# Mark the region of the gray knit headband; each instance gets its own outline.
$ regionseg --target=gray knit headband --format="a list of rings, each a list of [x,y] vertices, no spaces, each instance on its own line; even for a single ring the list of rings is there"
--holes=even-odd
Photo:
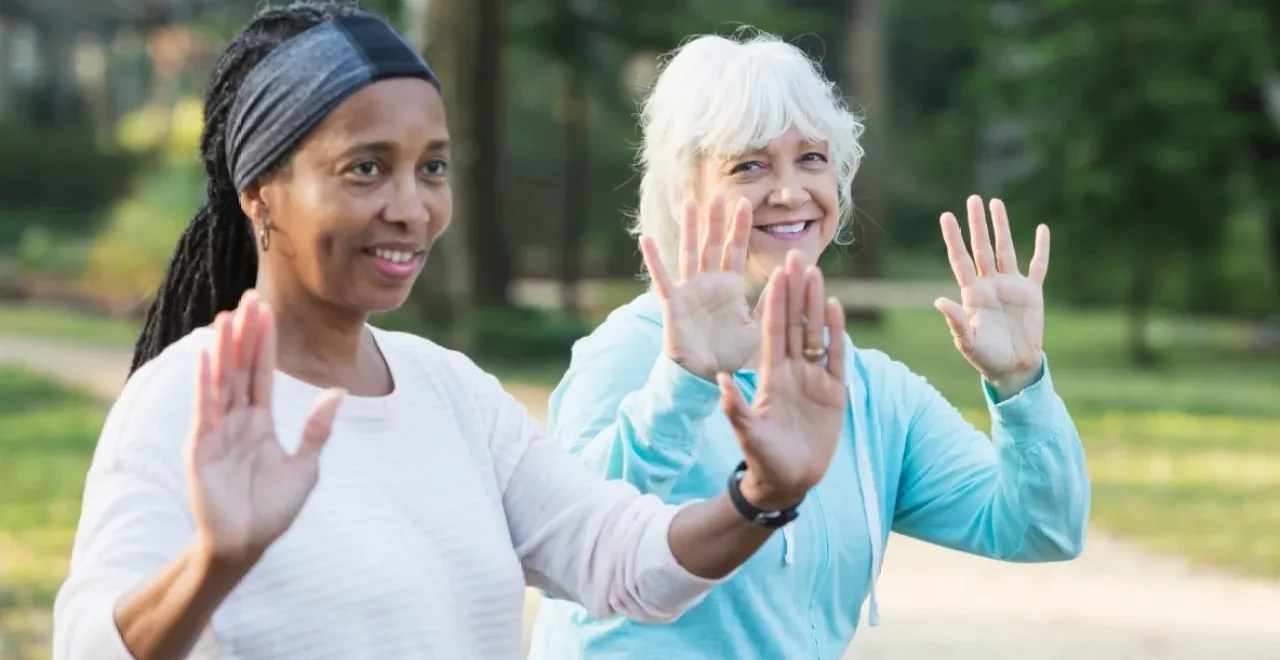
[[[440,83],[421,56],[388,24],[371,15],[334,18],[299,34],[283,43],[255,66],[242,83],[229,115],[225,145],[227,162],[236,190],[241,193],[261,174],[278,161],[330,112],[351,95],[374,82],[390,78],[422,78],[440,90]]]

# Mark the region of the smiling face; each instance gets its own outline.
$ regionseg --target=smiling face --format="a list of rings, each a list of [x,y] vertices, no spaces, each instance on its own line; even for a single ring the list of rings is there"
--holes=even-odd
[[[331,305],[365,314],[395,309],[404,303],[420,272],[430,245],[447,228],[452,212],[452,196],[446,176],[449,154],[449,140],[443,102],[435,87],[423,80],[404,78],[377,82],[355,93],[330,113],[301,143],[283,168],[241,197],[257,228],[270,221],[272,243],[262,257],[262,273],[277,287],[291,294],[307,293]]]
[[[864,127],[834,84],[824,77],[821,66],[798,48],[775,36],[752,31],[728,37],[706,35],[690,40],[672,53],[643,103],[640,120],[644,136],[637,156],[642,169],[635,230],[653,239],[663,264],[678,264],[679,236],[685,199],[692,196],[703,209],[702,218],[717,189],[723,192],[728,209],[745,199],[754,211],[745,284],[757,294],[774,266],[782,264],[787,250],[798,249],[808,263],[814,263],[852,216],[851,185],[864,151],[859,143]]]
[[[746,277],[753,289],[762,286],[775,266],[782,266],[789,250],[799,250],[808,264],[813,264],[832,240],[838,227],[840,218],[837,171],[831,162],[826,142],[807,139],[794,125],[760,149],[726,158],[703,157],[699,162],[695,193],[704,217],[714,190],[723,191],[727,208],[735,208],[739,199],[746,198],[753,211]]]

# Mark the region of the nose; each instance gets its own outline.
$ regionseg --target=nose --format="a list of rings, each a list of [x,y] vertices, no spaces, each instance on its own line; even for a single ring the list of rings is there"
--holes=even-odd
[[[420,224],[425,225],[431,220],[426,198],[427,192],[415,176],[401,176],[392,180],[389,186],[387,203],[383,211],[383,217],[387,222],[404,225],[410,228]]]
[[[767,199],[770,205],[778,208],[797,209],[809,202],[811,196],[798,177],[794,167],[783,167],[775,170],[775,184]]]

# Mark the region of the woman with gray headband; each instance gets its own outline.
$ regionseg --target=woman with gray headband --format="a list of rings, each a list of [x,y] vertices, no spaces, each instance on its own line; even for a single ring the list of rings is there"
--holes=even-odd
[[[823,299],[821,277],[804,276],[795,295],[787,274],[777,274],[765,297],[761,394],[768,402],[748,408],[726,379],[723,392],[739,431],[746,467],[726,472],[722,491],[700,501],[673,507],[622,482],[596,477],[543,435],[523,407],[465,357],[420,338],[371,327],[367,316],[403,304],[432,243],[450,222],[449,141],[439,84],[425,63],[381,19],[343,4],[306,4],[262,11],[237,37],[219,60],[207,93],[201,150],[209,177],[207,200],[182,237],[137,345],[132,375],[106,421],[87,479],[69,575],[54,604],[54,658],[107,660],[134,658],[516,658],[520,655],[523,590],[527,583],[580,603],[597,618],[618,614],[642,621],[671,621],[762,546],[773,530],[749,519],[750,502],[800,499],[824,475],[834,450],[845,402],[842,346],[833,344],[829,361],[804,359],[798,342],[844,332],[838,308]]]

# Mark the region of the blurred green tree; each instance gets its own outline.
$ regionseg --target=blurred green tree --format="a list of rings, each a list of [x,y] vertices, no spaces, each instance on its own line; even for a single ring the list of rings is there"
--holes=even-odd
[[[1176,279],[1181,258],[1220,249],[1228,219],[1243,208],[1233,176],[1243,172],[1246,154],[1243,148],[1252,118],[1231,103],[1231,90],[1261,80],[1258,54],[1266,36],[1257,9],[1246,5],[1188,0],[1117,2],[1113,0],[1047,0],[1035,2],[987,2],[982,8],[991,22],[978,87],[993,118],[986,131],[989,175],[1009,183],[1019,217],[1052,223],[1054,231],[1054,282],[1065,299],[1102,301],[1119,286],[1130,317],[1129,345],[1134,360],[1147,365],[1157,359],[1147,338],[1148,313],[1167,281]],[[1004,159],[990,156],[1004,148]]]

